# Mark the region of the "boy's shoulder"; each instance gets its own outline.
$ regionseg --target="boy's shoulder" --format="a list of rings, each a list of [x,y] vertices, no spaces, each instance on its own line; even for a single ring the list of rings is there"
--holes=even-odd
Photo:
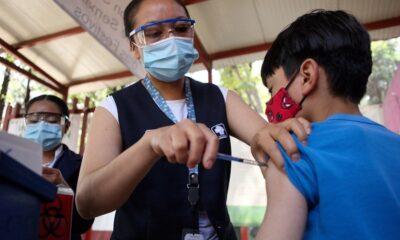
[[[380,124],[369,119],[361,115],[340,114],[336,114],[329,117],[325,120],[320,122],[311,123],[312,131],[309,138],[318,138],[324,135],[329,135],[331,139],[337,138],[341,138],[343,136],[354,135],[359,136],[360,133],[368,135],[381,134],[397,135]]]
[[[400,145],[400,135],[397,134],[389,130],[383,126],[361,115],[339,114],[335,114],[323,121],[312,123],[312,130],[307,140],[307,144],[305,145],[297,141],[298,148],[307,152],[314,151],[340,151],[341,148],[344,149],[361,147],[366,144],[370,145],[374,142],[380,142],[384,141],[390,144]]]

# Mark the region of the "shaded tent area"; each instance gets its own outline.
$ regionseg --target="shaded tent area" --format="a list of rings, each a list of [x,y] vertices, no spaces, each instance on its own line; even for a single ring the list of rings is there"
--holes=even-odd
[[[65,99],[71,94],[91,91],[128,84],[136,81],[143,76],[143,70],[138,62],[131,57],[128,41],[124,36],[122,13],[129,0],[102,1],[88,0],[65,1],[61,0],[48,1],[36,0],[27,1],[21,0],[3,0],[0,6],[0,53],[7,52],[31,69],[30,71],[0,56],[0,63],[10,69],[57,92]],[[196,20],[195,31],[195,45],[201,55],[190,71],[195,72],[201,70],[208,70],[208,79],[198,80],[212,82],[212,70],[262,59],[274,39],[281,30],[299,16],[314,9],[344,10],[353,14],[363,23],[373,40],[382,40],[400,36],[400,1],[396,0],[301,0],[297,1],[285,0],[184,0],[192,18]],[[250,227],[256,227],[262,218],[266,200],[263,190],[262,178],[257,168],[251,168],[233,165],[231,184],[228,202],[232,219],[236,226],[245,226],[237,230],[242,239],[247,239],[253,234]],[[90,124],[91,109],[87,98],[82,109],[77,108],[77,102],[73,100],[71,132],[64,141],[76,151],[83,153],[87,128]],[[20,107],[15,107],[16,103],[12,103],[6,110],[6,116],[3,123],[3,129],[18,135],[22,134],[23,128]],[[107,239],[112,223],[109,217],[97,223],[95,231],[89,233],[85,239]],[[234,154],[244,157],[250,157],[249,150],[234,141]],[[240,179],[233,176],[246,176]]]

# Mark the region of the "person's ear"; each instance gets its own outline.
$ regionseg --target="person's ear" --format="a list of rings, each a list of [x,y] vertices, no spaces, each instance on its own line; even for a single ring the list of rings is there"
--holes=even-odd
[[[316,89],[319,79],[319,64],[313,59],[309,58],[305,60],[304,60],[301,66],[300,67],[300,72],[299,72],[303,79],[301,87],[302,91],[302,95],[305,96],[307,95],[315,89]]]
[[[64,135],[68,132],[70,125],[70,121],[66,121],[65,124],[64,128],[64,132],[63,135]]]

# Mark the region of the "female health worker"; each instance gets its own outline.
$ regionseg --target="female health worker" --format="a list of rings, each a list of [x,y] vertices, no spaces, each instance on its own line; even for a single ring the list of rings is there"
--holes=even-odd
[[[67,132],[70,125],[68,108],[66,103],[61,99],[53,95],[41,95],[32,99],[27,103],[25,116],[26,128],[24,133],[24,137],[40,144],[43,149],[43,157],[42,161],[43,169],[43,177],[50,182],[56,185],[62,184],[71,187],[75,193],[77,184],[82,157],[71,150],[67,146],[61,142],[63,137]],[[86,220],[81,217],[74,206],[73,213],[71,239],[74,240],[81,239],[80,235],[89,230],[93,222],[93,219]]]
[[[215,161],[217,153],[230,154],[230,136],[234,136],[250,145],[253,136],[267,124],[259,115],[243,102],[237,94],[212,84],[204,84],[184,76],[199,55],[193,45],[194,23],[183,3],[176,0],[133,0],[126,9],[124,16],[126,34],[130,40],[133,56],[141,61],[147,73],[145,78],[132,85],[113,94],[104,101],[95,111],[84,156],[78,187],[76,202],[81,215],[90,218],[116,210],[112,239],[236,239],[235,233],[229,218],[226,203],[230,174],[230,163],[222,161]],[[274,162],[284,163],[274,140],[278,140],[295,158],[297,149],[288,131],[293,130],[301,139],[306,137],[306,126],[296,119],[279,126],[270,125],[263,139],[272,143],[266,151]]]

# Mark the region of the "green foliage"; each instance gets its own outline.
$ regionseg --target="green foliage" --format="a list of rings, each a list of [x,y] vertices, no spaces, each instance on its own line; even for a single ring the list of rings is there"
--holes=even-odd
[[[26,89],[28,82],[26,77],[14,71],[11,71],[9,84],[7,93],[5,97],[5,103],[9,103],[13,106],[19,102],[23,106],[26,93]],[[31,91],[30,92],[30,98],[43,94],[51,94],[55,95],[60,96],[60,95],[50,89],[39,84],[34,81],[31,81],[30,86]],[[0,84],[2,84],[4,79],[4,72],[3,70],[0,76]]]
[[[0,97],[0,101],[5,101],[2,103],[6,104],[9,103],[13,106],[19,102],[23,108],[24,106],[24,101],[26,97],[27,91],[28,80],[25,76],[19,73],[12,70],[10,72],[8,85],[5,81],[5,67],[1,66],[0,69],[0,85],[2,86],[2,90],[3,94]],[[30,81],[30,98],[43,94],[51,94],[59,96],[60,95],[46,87],[41,85],[34,81]],[[11,54],[2,53],[0,57],[4,58],[7,60],[28,71],[30,71],[30,69],[19,61],[15,59]]]
[[[248,63],[246,64],[240,64],[224,68],[219,71],[221,78],[221,82],[223,86],[229,89],[233,90],[238,93],[245,102],[258,112],[263,112],[265,107],[263,103],[264,103],[267,97],[267,90],[263,86],[257,70],[253,69],[259,67],[260,64]],[[264,100],[263,102],[260,97],[260,93]]]
[[[91,108],[96,106],[109,95],[114,92],[122,88],[122,86],[117,86],[119,87],[110,87],[103,89],[98,90],[96,91],[81,93],[73,94],[69,96],[69,100],[71,100],[71,103],[73,98],[77,98],[79,103],[83,104],[85,100],[86,96],[87,97],[90,99],[90,103],[89,107],[91,107]]]
[[[236,226],[256,227],[261,225],[265,212],[266,207],[264,206],[228,206],[228,209],[231,220],[233,225]]]
[[[372,42],[371,47],[372,53],[373,65],[372,72],[370,76],[369,81],[367,88],[368,104],[377,104],[382,103],[387,89],[392,79],[397,66],[400,62],[400,38],[384,41],[378,41]]]
[[[367,88],[366,98],[362,101],[370,104],[377,104],[382,103],[388,87],[392,79],[398,64],[400,64],[400,38],[399,38],[389,40],[372,42],[371,46],[373,63],[373,67]],[[265,107],[263,103],[266,101],[269,96],[258,75],[259,71],[254,69],[258,67],[256,61],[252,64],[241,64],[234,66],[225,68],[219,71],[221,78],[222,85],[237,92],[247,104],[259,112],[263,112]],[[260,108],[258,94],[261,98],[261,107],[264,108],[260,111]]]

